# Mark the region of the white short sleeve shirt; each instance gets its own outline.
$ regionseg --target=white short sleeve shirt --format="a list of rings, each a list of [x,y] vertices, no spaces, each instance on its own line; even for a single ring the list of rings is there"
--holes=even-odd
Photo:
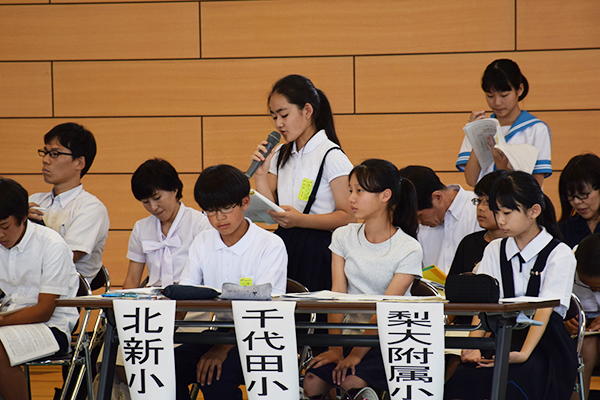
[[[550,254],[545,267],[540,276],[540,288],[539,297],[548,298],[559,298],[561,305],[554,310],[564,318],[570,304],[570,297],[572,292],[576,263],[572,250],[565,243],[559,243]],[[513,237],[508,238],[506,246],[506,255],[512,266],[515,291],[515,296],[524,296],[526,292],[530,274],[539,253],[553,238],[543,227],[541,232],[520,251]],[[487,246],[477,273],[489,275],[497,279],[500,284],[500,298],[505,297],[502,285],[502,278],[500,266],[500,251],[501,239],[496,239]],[[518,252],[525,262],[522,267],[522,273],[519,259]]]
[[[309,140],[301,150],[297,152],[294,142],[291,155],[284,167],[277,170],[277,162],[280,146],[275,150],[275,154],[271,161],[269,172],[277,176],[278,205],[290,205],[302,213],[308,201],[308,195],[304,195],[307,187],[312,188],[316,179],[323,158],[328,150],[338,146],[328,139],[324,130],[320,130]],[[333,150],[326,156],[323,175],[317,193],[316,199],[311,208],[310,214],[327,214],[336,210],[335,201],[329,183],[340,176],[347,176],[353,167],[347,156],[340,150]]]
[[[181,276],[180,285],[206,285],[220,290],[223,283],[231,283],[240,284],[240,278],[250,278],[254,285],[272,283],[272,293],[276,295],[285,293],[287,280],[287,254],[285,246],[280,237],[259,227],[246,218],[250,228],[239,241],[229,248],[222,240],[219,232],[215,229],[203,231],[196,236],[189,250],[188,262]]]
[[[110,223],[107,209],[99,199],[84,190],[82,184],[55,197],[53,193],[37,193],[30,196],[29,201],[36,203],[43,209],[44,215],[43,219],[46,226],[51,228],[60,233],[67,243],[72,251],[80,251],[86,254],[76,262],[76,269],[90,282],[97,275],[102,265],[102,254],[108,233]]]
[[[73,263],[73,255],[64,239],[52,229],[27,221],[26,231],[20,242],[10,249],[0,246],[0,288],[5,292],[5,297],[2,301],[2,311],[16,310],[37,304],[39,293],[58,295],[62,298],[70,298],[75,297],[79,286],[79,279]],[[79,315],[75,307],[57,307],[46,325],[57,328],[69,337]]]
[[[178,283],[188,258],[189,249],[197,234],[203,231],[214,229],[204,214],[194,209],[186,207],[182,202],[180,208],[166,237],[162,232],[160,221],[154,214],[136,222],[130,237],[127,258],[132,261],[146,264],[149,276],[148,286],[167,286],[174,283]]]
[[[452,203],[446,212],[444,220],[441,224],[435,227],[430,227],[419,224],[418,239],[423,248],[423,267],[435,265],[447,274],[448,274],[458,246],[461,240],[467,235],[474,232],[482,230],[477,221],[476,207],[471,201],[475,196],[472,191],[467,191],[458,185],[448,185],[447,187],[458,192]]]

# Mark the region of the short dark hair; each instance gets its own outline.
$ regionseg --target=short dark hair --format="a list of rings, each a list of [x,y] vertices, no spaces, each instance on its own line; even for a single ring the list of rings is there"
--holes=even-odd
[[[582,240],[579,244],[575,253],[575,256],[577,260],[577,272],[581,275],[593,278],[600,277],[600,234],[591,234]]]
[[[492,187],[495,181],[500,175],[500,170],[496,170],[485,175],[478,181],[474,188],[474,193],[478,196],[489,196]]]
[[[399,170],[400,176],[408,179],[415,185],[417,196],[417,207],[419,211],[433,207],[432,200],[432,193],[435,191],[442,190],[446,187],[432,169],[426,166],[410,165]]]
[[[11,179],[0,177],[0,220],[4,220],[13,215],[20,224],[25,220],[29,212],[28,193],[19,183]]]
[[[592,153],[588,153],[575,156],[570,159],[560,175],[558,187],[562,211],[562,215],[560,221],[562,223],[571,217],[574,212],[573,208],[568,200],[568,196],[578,193],[584,193],[584,185],[589,185],[594,190],[600,189],[600,157]],[[596,212],[599,210],[592,210]]]
[[[91,166],[95,157],[97,150],[96,142],[92,133],[81,125],[76,123],[68,122],[56,126],[44,135],[44,143],[47,144],[56,138],[60,144],[71,151],[73,160],[83,156],[85,160],[85,166],[81,172],[80,176],[82,177],[87,173]]]
[[[182,195],[183,184],[179,177],[177,172],[173,166],[167,161],[159,158],[155,158],[146,161],[138,167],[132,176],[131,181],[131,186],[134,197],[140,201],[153,196],[158,190],[171,191],[177,191],[176,200],[181,199]]]
[[[497,59],[488,65],[482,77],[481,86],[484,92],[490,92],[493,90],[499,92],[514,90],[518,90],[521,84],[523,84],[523,91],[518,98],[519,101],[523,100],[529,92],[529,85],[527,80],[522,73],[517,63],[509,59]]]
[[[222,164],[205,168],[200,175],[195,185],[194,192],[195,199],[199,206],[204,210],[215,210],[229,206],[241,204],[244,197],[248,196],[250,192],[250,186],[249,179],[238,169],[232,166]]]

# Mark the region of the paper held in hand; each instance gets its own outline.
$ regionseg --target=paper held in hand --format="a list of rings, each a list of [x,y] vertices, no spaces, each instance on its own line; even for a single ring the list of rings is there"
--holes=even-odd
[[[245,212],[245,216],[249,218],[254,222],[264,222],[268,224],[276,224],[272,217],[267,213],[267,210],[273,210],[279,212],[286,211],[260,193],[253,189],[250,189],[250,203],[248,208]]]
[[[51,355],[55,353],[59,350],[59,346],[52,332],[48,326],[42,323],[35,324],[12,325],[0,327],[0,339],[5,349],[10,361],[11,366],[22,364],[26,362]]]
[[[473,147],[473,150],[477,156],[481,169],[484,170],[494,163],[492,153],[487,143],[487,138],[491,136],[494,140],[496,149],[498,149],[504,153],[508,159],[510,169],[532,173],[536,163],[538,154],[538,149],[531,145],[527,144],[514,144],[506,143],[499,121],[494,118],[486,118],[467,123],[463,129]]]

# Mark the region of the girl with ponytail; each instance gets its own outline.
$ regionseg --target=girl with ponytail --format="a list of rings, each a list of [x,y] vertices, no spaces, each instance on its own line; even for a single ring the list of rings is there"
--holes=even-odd
[[[288,253],[288,277],[297,280],[313,291],[331,288],[331,254],[328,248],[333,230],[355,220],[351,214],[347,199],[347,176],[353,166],[346,155],[342,151],[336,134],[331,107],[325,94],[314,86],[308,78],[300,75],[289,75],[276,82],[268,98],[269,111],[275,126],[287,143],[279,146],[265,158],[262,153],[266,152],[266,141],[261,142],[252,156],[252,160],[264,161],[254,176],[257,191],[279,204],[285,212],[268,212],[279,225],[276,233],[284,240]]]
[[[502,171],[492,186],[489,197],[490,209],[494,212],[498,227],[509,237],[492,241],[486,248],[477,273],[490,275],[500,282],[500,297],[532,296],[560,300],[560,305],[555,308],[538,309],[532,317],[537,322],[526,329],[514,330],[509,358],[508,384],[505,398],[515,399],[564,400],[571,398],[577,369],[577,358],[575,346],[564,326],[563,319],[570,304],[576,261],[570,248],[558,240],[559,234],[552,204],[541,190],[534,177],[522,171]],[[446,384],[445,399],[476,399],[487,398],[490,394],[493,368],[479,368],[493,366],[493,355],[470,349],[462,351],[462,361]],[[472,331],[470,336],[482,337],[486,331]],[[475,317],[473,323],[479,323],[479,319]]]
[[[544,179],[552,174],[551,161],[551,154],[550,131],[547,125],[526,111],[520,109],[519,102],[525,98],[529,91],[529,84],[519,67],[514,61],[507,59],[497,59],[487,66],[482,78],[481,86],[486,96],[487,103],[492,112],[489,117],[498,119],[502,128],[502,132],[508,144],[530,144],[538,149],[538,157],[532,173],[541,187]],[[509,170],[508,160],[502,152],[493,148],[493,144],[489,142],[495,162],[483,171],[476,156],[472,149],[472,145],[466,136],[462,144],[457,161],[456,166],[460,171],[464,171],[466,180],[469,185],[474,186],[485,175],[496,169]],[[472,112],[468,120],[470,122],[488,117],[485,110]]]
[[[357,219],[364,220],[364,223],[353,223],[335,230],[330,248],[332,252],[332,291],[354,294],[407,295],[415,278],[421,276],[422,248],[416,239],[417,229],[417,202],[415,188],[409,180],[401,178],[395,166],[386,160],[370,159],[355,167],[349,175],[349,201],[352,212]],[[347,390],[369,386],[385,390],[387,386],[380,348],[357,347],[353,348],[330,347],[329,350],[314,357],[309,366],[304,382],[305,395],[312,396],[325,391],[333,382]],[[330,322],[371,323],[376,323],[376,316],[362,314],[354,315],[329,314]],[[340,330],[331,329],[330,334],[341,334]]]

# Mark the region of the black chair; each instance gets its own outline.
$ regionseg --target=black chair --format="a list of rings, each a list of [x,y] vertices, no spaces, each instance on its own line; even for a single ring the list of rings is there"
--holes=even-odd
[[[431,284],[419,278],[415,278],[412,286],[410,291],[412,296],[441,296],[438,290]]]
[[[577,341],[577,351],[578,363],[577,376],[575,384],[574,391],[579,393],[580,400],[585,400],[584,373],[584,366],[583,359],[581,355],[581,350],[585,334],[586,321],[586,317],[579,299],[575,294],[571,294],[570,305],[564,320],[568,320],[577,317],[579,321],[579,327],[577,333],[571,336]]]

